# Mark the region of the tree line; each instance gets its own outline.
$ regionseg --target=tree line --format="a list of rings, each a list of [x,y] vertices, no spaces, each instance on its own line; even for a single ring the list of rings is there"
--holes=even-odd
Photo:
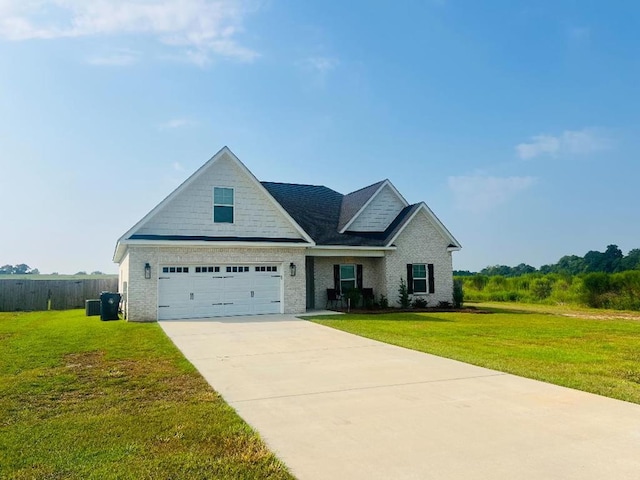
[[[477,272],[464,271],[458,270],[454,272],[454,276],[468,276],[477,275],[515,277],[535,273],[547,274],[554,273],[564,275],[576,275],[588,273],[615,273],[640,269],[640,249],[631,249],[625,257],[617,245],[607,245],[605,252],[589,251],[582,257],[575,255],[564,256],[555,264],[544,265],[537,269],[530,265],[522,263],[514,267],[503,265],[488,266]]]
[[[26,264],[22,264],[12,265],[8,264],[6,265],[0,266],[0,275],[23,275],[28,274],[39,275],[40,271],[36,268],[31,268]],[[103,275],[104,273],[100,271],[92,271],[90,275]],[[79,271],[73,275],[88,275],[86,271]],[[50,275],[58,275],[58,272],[54,272]]]
[[[542,266],[539,270],[523,263],[515,267],[501,266],[486,267],[478,273],[463,271],[453,272],[463,284],[465,301],[504,301],[557,304],[573,304],[601,308],[640,310],[640,249],[631,250],[625,257],[616,245],[609,245],[604,252],[590,251],[583,257],[573,255],[562,257],[556,264]]]

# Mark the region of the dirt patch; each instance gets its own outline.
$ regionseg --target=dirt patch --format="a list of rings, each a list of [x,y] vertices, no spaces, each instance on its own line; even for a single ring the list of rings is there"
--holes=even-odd
[[[640,321],[640,314],[626,313],[610,313],[594,314],[590,313],[570,312],[565,313],[559,313],[559,315],[568,317],[598,320],[621,320],[619,319]]]

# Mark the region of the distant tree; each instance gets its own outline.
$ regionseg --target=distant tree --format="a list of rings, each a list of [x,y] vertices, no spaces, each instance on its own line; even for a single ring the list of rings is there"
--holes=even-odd
[[[633,249],[628,252],[628,254],[620,260],[619,267],[619,271],[623,271],[640,269],[640,249]]]
[[[459,277],[466,276],[472,276],[476,274],[467,270],[454,270],[453,272],[453,276],[461,276]]]
[[[539,268],[539,272],[543,274],[555,273],[555,265],[543,265]]]
[[[8,264],[1,267],[0,268],[0,274],[5,275],[13,274],[14,273],[14,269],[13,265],[8,265]]]
[[[27,274],[31,270],[29,266],[25,264],[19,264],[14,267],[14,274]]]
[[[19,264],[14,266],[8,264],[0,267],[0,275],[17,274],[23,275],[21,274],[39,273],[38,269],[32,270],[28,265],[24,264]]]
[[[504,265],[495,265],[493,266],[489,266],[482,269],[479,273],[483,275],[492,276],[498,276],[496,275],[505,276],[511,276],[512,270],[510,266]]]
[[[91,271],[91,275],[103,275],[103,272],[97,270],[92,272]]]
[[[35,269],[31,269],[29,272],[29,274],[38,275],[41,273],[39,271],[36,267]]]
[[[553,273],[562,273],[570,275],[576,275],[585,271],[585,262],[583,258],[575,255],[571,255],[567,256],[563,256],[557,263],[553,269]]]
[[[78,272],[77,272],[73,275],[87,275],[87,272],[85,271],[80,271]]]
[[[527,274],[536,272],[536,268],[532,266],[527,264],[522,263],[512,269],[512,274],[515,276],[519,276]]]
[[[604,251],[605,261],[605,272],[612,273],[618,270],[619,265],[624,256],[622,252],[618,246],[613,244],[607,246],[605,253]]]

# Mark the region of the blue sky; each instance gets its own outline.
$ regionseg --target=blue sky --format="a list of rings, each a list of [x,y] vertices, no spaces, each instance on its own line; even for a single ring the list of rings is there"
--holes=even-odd
[[[450,0],[390,1],[25,0],[0,0],[0,219],[0,264],[26,263],[42,272],[118,271],[111,261],[115,240],[222,147],[227,144],[260,180],[326,185],[344,194],[388,177],[411,203],[424,200],[464,247],[454,254],[454,268],[476,270],[491,264],[552,264],[565,254],[581,254],[615,243],[625,252],[640,247],[638,196],[640,129],[640,3],[633,1],[581,1]]]

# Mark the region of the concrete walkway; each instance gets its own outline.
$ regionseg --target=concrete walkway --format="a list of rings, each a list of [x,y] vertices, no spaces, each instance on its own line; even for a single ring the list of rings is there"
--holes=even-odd
[[[288,316],[283,315],[187,321],[161,322],[162,328],[208,381],[247,422],[254,427],[300,480],[323,479],[598,479],[640,479],[640,406],[494,371],[365,339]]]

